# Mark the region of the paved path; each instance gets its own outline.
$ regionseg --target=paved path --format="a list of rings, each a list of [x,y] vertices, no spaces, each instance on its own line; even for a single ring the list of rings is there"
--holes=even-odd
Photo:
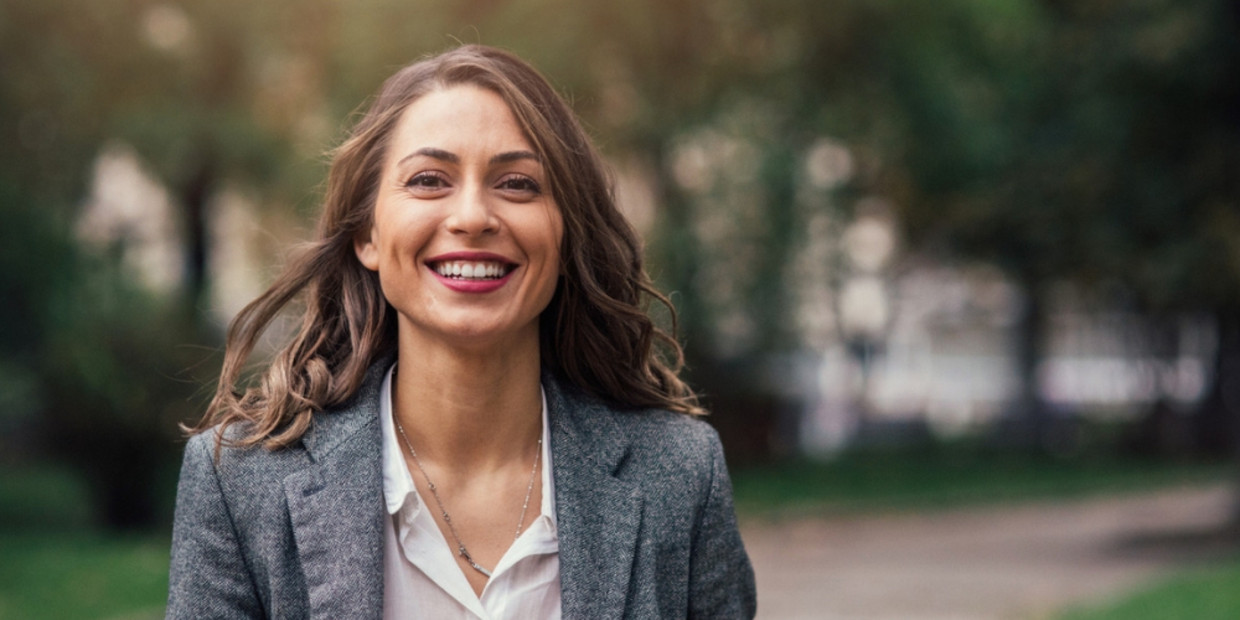
[[[980,508],[912,514],[802,518],[779,522],[743,522],[742,533],[756,570],[759,599],[759,619],[953,620],[1042,618],[1070,603],[1107,599],[1173,568],[1222,556],[1227,548],[1219,534],[1234,500],[1230,486],[1170,490],[1152,494],[1000,508]]]

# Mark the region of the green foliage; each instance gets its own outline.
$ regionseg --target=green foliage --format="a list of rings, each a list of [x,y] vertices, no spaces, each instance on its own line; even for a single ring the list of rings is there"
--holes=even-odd
[[[0,228],[0,298],[6,301],[0,305],[0,355],[28,359],[37,351],[37,346],[49,328],[45,310],[50,300],[66,283],[74,261],[75,249],[66,237],[54,211],[4,177],[0,177],[0,219],[5,223]]]
[[[7,303],[0,304],[0,385],[3,389],[0,429],[19,437],[36,437],[36,446],[77,466],[86,476],[97,521],[120,527],[149,526],[163,518],[156,477],[167,468],[181,448],[176,424],[196,416],[203,400],[191,398],[208,383],[186,371],[214,353],[200,345],[212,340],[177,300],[161,300],[142,290],[122,273],[114,256],[91,257],[76,250],[70,232],[47,203],[51,201],[0,177],[0,216],[8,225],[0,228],[0,289]],[[30,445],[23,445],[22,452],[32,452]]]
[[[99,521],[115,528],[149,527],[164,518],[158,501],[159,475],[174,461],[182,446],[177,424],[196,418],[205,403],[203,377],[192,374],[193,369],[201,371],[214,352],[200,343],[211,342],[179,304],[157,300],[130,286],[107,262],[87,267],[78,286],[51,306],[57,326],[45,343],[41,365],[45,397],[41,421],[49,450],[81,469],[91,489]]]
[[[1210,0],[1159,2],[969,3],[969,20],[927,19],[924,25],[907,21],[896,46],[896,94],[910,133],[905,162],[915,180],[916,197],[905,205],[912,240],[941,242],[954,254],[997,262],[1026,282],[1041,283],[1051,279],[1122,281],[1148,309],[1177,311],[1211,309],[1240,296],[1240,269],[1236,269],[1235,226],[1240,207],[1234,169],[1240,161],[1233,75],[1240,60],[1235,9],[1227,3]],[[999,8],[1025,7],[1001,15]]]
[[[1163,580],[1120,600],[1094,607],[1084,607],[1071,610],[1060,616],[1060,620],[1230,620],[1240,615],[1240,559],[1222,564],[1187,570],[1173,577]]]
[[[47,314],[53,299],[71,283],[76,253],[53,209],[0,174],[0,220],[5,223],[0,229],[0,308],[0,432],[13,432],[29,425],[40,412],[42,385],[38,370],[44,343],[57,326]]]
[[[211,341],[177,300],[161,300],[140,289],[122,273],[114,256],[92,257],[77,250],[67,226],[59,218],[52,198],[0,177],[0,216],[8,225],[0,228],[0,289],[7,303],[0,304],[0,385],[3,389],[0,429],[19,437],[37,437],[34,445],[77,466],[86,474],[97,520],[119,527],[147,526],[162,519],[154,478],[173,461],[180,447],[176,424],[195,416],[203,402],[191,398],[206,382],[185,372],[213,353],[194,344]],[[22,445],[22,453],[32,452],[30,445]]]
[[[92,518],[89,490],[81,481],[77,471],[63,466],[10,466],[3,470],[4,475],[0,477],[0,530],[7,532],[52,532],[79,529],[89,529]]]

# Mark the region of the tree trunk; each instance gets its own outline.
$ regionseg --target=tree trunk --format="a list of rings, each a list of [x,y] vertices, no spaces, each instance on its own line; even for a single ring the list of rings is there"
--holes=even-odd
[[[133,444],[126,449],[113,449],[105,451],[98,451],[97,458],[93,464],[83,464],[96,504],[96,517],[104,527],[112,531],[147,531],[160,524],[160,511],[157,498],[161,471],[160,467],[166,464],[165,451],[145,445],[148,438],[117,437],[118,442],[128,442]]]
[[[1226,454],[1237,455],[1240,451],[1240,368],[1240,313],[1229,309],[1220,309],[1215,312],[1218,339],[1213,366],[1213,375],[1210,387],[1195,416],[1197,421],[1196,443],[1200,451],[1209,454],[1222,455]]]
[[[1208,454],[1226,454],[1237,461],[1236,484],[1237,494],[1232,520],[1234,526],[1240,529],[1240,309],[1227,306],[1216,310],[1215,317],[1218,333],[1218,340],[1215,354],[1213,380],[1209,391],[1195,415],[1197,426],[1197,445]]]
[[[180,196],[185,212],[186,256],[186,298],[188,309],[197,316],[202,305],[208,284],[209,238],[207,205],[216,180],[214,157],[208,152],[203,152],[193,172],[181,187]]]
[[[1050,447],[1051,432],[1049,410],[1040,392],[1038,370],[1044,357],[1047,328],[1042,284],[1035,279],[1025,277],[1022,281],[1024,291],[1021,313],[1014,332],[1013,349],[1017,383],[1016,393],[1006,420],[1000,431],[1004,436],[999,438],[1001,442],[1039,451]]]

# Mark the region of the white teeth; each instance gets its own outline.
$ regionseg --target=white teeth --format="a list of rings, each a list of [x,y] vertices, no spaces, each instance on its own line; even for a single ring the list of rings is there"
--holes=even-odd
[[[493,262],[452,261],[438,263],[434,267],[435,271],[442,276],[446,277],[464,279],[493,279],[501,277],[507,272],[504,264]]]

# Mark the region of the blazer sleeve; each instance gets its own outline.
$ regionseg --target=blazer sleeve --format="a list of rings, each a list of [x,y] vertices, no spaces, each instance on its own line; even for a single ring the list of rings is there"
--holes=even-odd
[[[239,543],[237,533],[222,491],[213,455],[213,433],[207,432],[192,437],[186,447],[178,488],[173,529],[167,618],[261,618],[264,613]]]
[[[710,432],[710,463],[711,477],[707,499],[695,527],[690,563],[689,618],[753,618],[756,612],[756,590],[753,570],[739,533],[732,497],[732,490],[718,436]]]

